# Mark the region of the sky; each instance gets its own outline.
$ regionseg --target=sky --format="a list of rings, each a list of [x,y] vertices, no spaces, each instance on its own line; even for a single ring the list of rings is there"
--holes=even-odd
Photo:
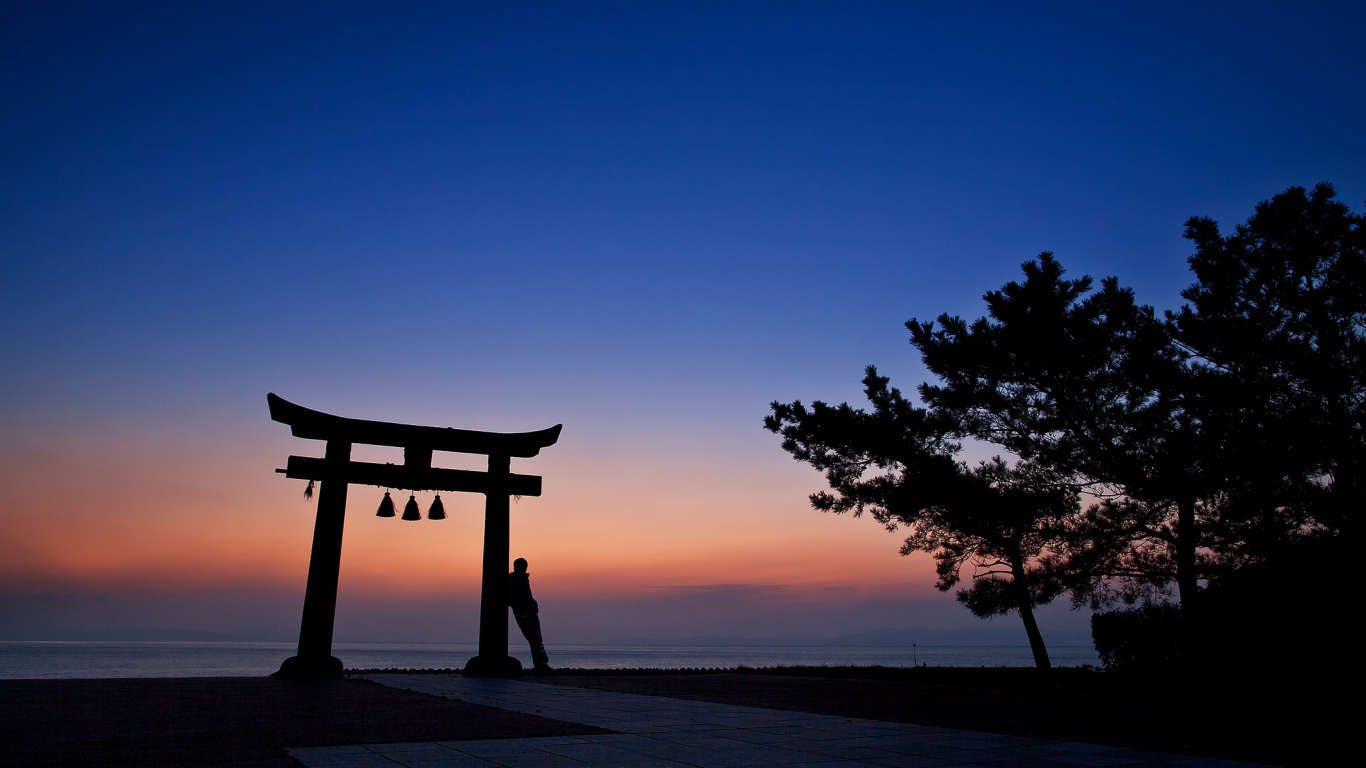
[[[883,630],[1025,641],[1014,617],[982,623],[937,590],[929,557],[897,555],[902,536],[871,521],[817,513],[806,501],[824,479],[788,456],[761,423],[772,400],[860,401],[863,366],[875,364],[906,392],[927,378],[902,325],[910,318],[983,314],[982,294],[1018,276],[1021,263],[1049,249],[1073,275],[1114,276],[1158,309],[1180,306],[1191,248],[1180,236],[1188,216],[1209,215],[1230,228],[1286,187],[1329,181],[1355,211],[1366,197],[1364,6],[1349,3],[1007,4],[779,2],[453,3],[19,3],[0,4],[0,640],[84,638],[290,640],[296,633],[314,515],[301,483],[273,473],[290,455],[321,456],[322,446],[268,420],[266,392],[340,416],[495,431],[565,427],[559,443],[512,470],[544,476],[544,495],[513,504],[512,555],[527,557],[549,644],[705,638],[815,640]],[[376,519],[380,488],[351,488],[337,618],[338,641],[474,642],[483,498],[447,494],[445,522]],[[1085,642],[1086,615],[1060,603],[1042,612],[1045,638]],[[398,449],[356,447],[354,459],[399,462]],[[479,457],[437,454],[438,466],[480,468]]]

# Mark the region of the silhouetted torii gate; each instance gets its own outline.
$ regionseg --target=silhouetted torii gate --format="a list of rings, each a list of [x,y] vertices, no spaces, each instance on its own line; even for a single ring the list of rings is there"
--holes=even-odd
[[[494,433],[343,418],[298,406],[270,393],[267,397],[271,419],[291,426],[294,437],[327,441],[324,459],[289,456],[285,477],[320,481],[316,518],[297,655],[285,660],[277,674],[286,677],[340,677],[343,664],[331,652],[347,490],[350,483],[402,489],[481,493],[486,496],[479,641],[479,654],[466,663],[466,675],[505,676],[521,673],[520,661],[508,655],[507,584],[509,549],[509,496],[541,496],[542,477],[510,473],[510,458],[530,458],[557,441],[563,425],[528,433]],[[434,450],[488,455],[488,472],[432,468],[432,455]],[[351,462],[351,446],[356,443],[404,448],[403,465]]]

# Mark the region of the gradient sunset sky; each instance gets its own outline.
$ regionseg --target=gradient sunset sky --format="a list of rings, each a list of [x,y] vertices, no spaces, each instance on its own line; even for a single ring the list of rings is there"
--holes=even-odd
[[[1359,3],[983,4],[872,2],[373,3],[15,3],[0,13],[0,639],[114,636],[292,639],[297,627],[314,512],[301,483],[274,474],[289,454],[322,455],[266,415],[267,391],[314,409],[361,418],[508,432],[565,424],[560,443],[512,469],[544,476],[545,495],[513,506],[513,556],[528,557],[549,643],[705,636],[819,638],[885,628],[975,628],[983,625],[934,588],[931,561],[896,554],[901,537],[867,521],[816,513],[805,500],[824,480],[786,455],[760,423],[771,400],[859,400],[862,368],[872,362],[908,392],[926,376],[901,324],[912,316],[981,315],[981,293],[1017,277],[1020,263],[1051,249],[1072,274],[1117,275],[1146,303],[1173,308],[1187,283],[1184,219],[1209,214],[1229,228],[1285,187],[1330,181],[1356,211],[1366,196],[1365,6]],[[373,517],[382,490],[355,486],[348,511],[337,640],[474,641],[483,499],[446,495],[449,521],[410,523]],[[1085,629],[1085,617],[1060,606],[1044,614],[1045,634]],[[356,448],[355,458],[399,462],[399,450]],[[437,454],[439,466],[479,467],[477,458]]]

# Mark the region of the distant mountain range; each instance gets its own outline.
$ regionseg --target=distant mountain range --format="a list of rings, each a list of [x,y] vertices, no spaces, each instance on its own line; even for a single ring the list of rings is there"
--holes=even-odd
[[[679,637],[651,637],[619,640],[611,638],[575,638],[562,641],[571,644],[610,645],[656,647],[660,646],[835,647],[988,646],[1027,646],[1028,642],[1022,627],[1006,625],[948,629],[926,628],[885,628],[830,637],[759,637],[735,635],[698,635]],[[265,633],[259,627],[230,632],[122,625],[102,627],[67,627],[35,624],[21,625],[7,623],[0,616],[0,641],[114,641],[291,642],[296,638],[291,628]],[[1062,630],[1043,633],[1048,646],[1092,646],[1089,633],[1083,630]],[[442,642],[440,638],[425,635],[407,642]],[[348,637],[338,642],[362,642],[366,640]],[[513,641],[520,641],[514,630]],[[469,643],[473,638],[460,638]]]
[[[913,645],[930,646],[1023,646],[1029,643],[1022,628],[983,627],[954,629],[922,629],[887,628],[825,638],[801,638],[755,637],[703,635],[678,638],[643,638],[626,641],[626,645],[658,646],[663,645],[702,646],[807,646],[830,647],[909,647]],[[1048,645],[1065,646],[1090,646],[1092,642],[1089,633],[1084,631],[1069,630],[1045,633],[1044,639]]]

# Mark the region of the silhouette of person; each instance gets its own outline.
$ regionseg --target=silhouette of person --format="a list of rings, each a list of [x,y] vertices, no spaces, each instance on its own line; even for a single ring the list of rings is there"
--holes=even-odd
[[[514,571],[508,575],[508,601],[518,626],[529,644],[536,672],[541,673],[550,671],[547,654],[544,647],[538,613],[538,605],[531,592],[527,570],[528,564],[526,559],[518,558],[513,563]]]

